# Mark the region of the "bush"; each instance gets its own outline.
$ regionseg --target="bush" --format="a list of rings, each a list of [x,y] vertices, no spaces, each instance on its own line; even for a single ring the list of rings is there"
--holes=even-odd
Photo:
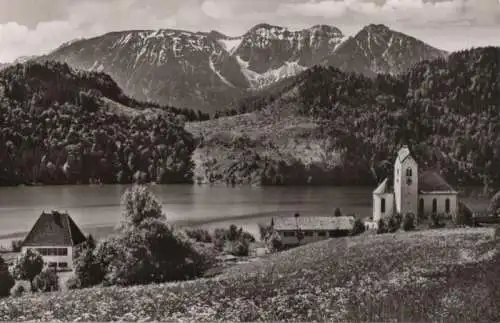
[[[91,234],[89,234],[84,242],[78,245],[75,249],[74,253],[74,257],[75,259],[80,257],[80,254],[86,250],[86,249],[95,250],[96,246],[96,242],[94,238]]]
[[[200,254],[200,248],[193,247],[193,243],[183,231],[175,232],[165,223],[161,208],[155,197],[143,187],[137,186],[126,192],[123,197],[124,213],[124,219],[118,236],[109,238],[98,245],[94,253],[88,252],[82,259],[82,284],[85,284],[83,277],[89,279],[94,276],[87,274],[94,270],[105,285],[126,285],[147,284],[152,282],[159,283],[167,281],[188,279],[201,275],[206,270],[209,263],[205,254]]]
[[[54,269],[46,268],[39,274],[34,278],[32,286],[34,291],[43,292],[50,292],[59,290],[59,282],[57,274]]]
[[[11,288],[10,294],[15,297],[19,297],[23,295],[26,291],[26,289],[23,283],[23,282],[20,281],[16,283],[12,289]]]
[[[229,229],[222,228],[218,228],[214,230],[214,235],[213,239],[215,247],[220,251],[226,250],[232,250],[232,245],[226,246],[227,243],[231,244],[234,242],[240,242],[248,246],[251,242],[255,242],[255,239],[252,234],[244,231],[240,226],[239,230],[236,225],[230,225]]]
[[[151,192],[144,186],[139,185],[126,190],[122,197],[122,204],[124,208],[124,224],[133,226],[137,226],[146,219],[156,219],[163,220],[164,216],[162,212],[162,208],[161,204]]]
[[[431,216],[431,221],[429,225],[429,228],[434,229],[442,228],[446,226],[447,225],[440,220],[442,220],[442,216],[440,214],[432,213]]]
[[[410,231],[415,230],[415,218],[414,214],[409,213],[405,215],[403,219],[402,227],[404,231]]]
[[[204,229],[199,228],[197,229],[186,229],[184,230],[187,236],[192,239],[198,242],[208,243],[212,243],[212,237],[208,231]]]
[[[377,234],[383,234],[388,233],[388,229],[386,223],[384,219],[380,219],[378,222]]]
[[[474,225],[473,220],[472,213],[469,208],[468,209],[464,203],[459,201],[458,208],[458,212],[456,220],[457,225],[473,226]]]
[[[42,257],[38,252],[28,249],[26,252],[21,254],[15,261],[13,267],[13,273],[14,277],[20,280],[28,280],[32,286],[33,290],[33,281],[35,277],[41,273],[44,265]]]
[[[396,214],[389,217],[388,220],[387,226],[388,232],[392,233],[396,232],[400,229],[402,221],[402,217],[401,214]]]
[[[88,287],[96,285],[102,282],[104,276],[103,269],[96,259],[93,249],[88,248],[83,250],[75,261],[75,268],[74,270],[75,276],[79,281],[81,287]]]
[[[66,285],[67,289],[71,290],[83,288],[80,280],[76,275],[72,275],[71,278],[70,276],[66,282]]]
[[[132,228],[127,232],[123,233],[115,242],[117,247],[109,250],[114,253],[106,267],[104,281],[106,285],[126,285],[147,284],[152,282],[159,283],[167,281],[190,279],[200,275],[206,270],[206,260],[191,243],[188,239],[177,235],[165,224],[152,219],[150,223],[143,223],[144,227]]]
[[[260,236],[261,241],[266,241],[268,237],[272,234],[273,230],[273,226],[271,225],[267,225],[258,224]]]
[[[7,264],[1,256],[0,259],[0,297],[5,297],[9,296],[11,288],[15,285],[15,281],[10,272]]]
[[[359,218],[355,220],[353,228],[350,233],[351,236],[354,236],[359,235],[365,232],[365,226],[361,219],[359,219]]]
[[[283,250],[284,246],[281,238],[279,234],[275,231],[274,230],[268,238],[266,242],[267,247],[270,252],[278,252],[282,250]]]
[[[225,253],[239,257],[248,256],[249,252],[249,245],[247,241],[245,240],[238,240],[236,241],[228,241],[225,243],[224,250]]]
[[[500,191],[493,196],[490,202],[488,209],[489,212],[495,215],[499,215],[500,213]]]
[[[14,240],[12,241],[11,242],[11,247],[12,251],[16,253],[21,252],[23,240]]]

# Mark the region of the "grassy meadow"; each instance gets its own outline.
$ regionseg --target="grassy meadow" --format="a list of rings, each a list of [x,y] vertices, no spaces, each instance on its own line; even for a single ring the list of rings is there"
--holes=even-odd
[[[126,321],[212,321],[217,320],[240,321],[395,321],[498,321],[500,317],[500,267],[499,242],[493,229],[481,228],[477,229],[452,229],[378,235],[367,235],[351,238],[331,239],[265,257],[249,263],[227,268],[220,276],[186,282],[130,287],[102,287],[45,294],[30,294],[17,298],[0,299],[0,320],[101,321],[121,320]]]

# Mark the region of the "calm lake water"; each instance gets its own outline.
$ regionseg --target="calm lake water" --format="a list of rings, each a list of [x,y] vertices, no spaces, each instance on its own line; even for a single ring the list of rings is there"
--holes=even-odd
[[[269,223],[271,216],[291,215],[298,211],[303,215],[331,215],[338,206],[344,213],[356,213],[363,216],[371,215],[372,187],[241,187],[182,185],[156,185],[150,187],[162,204],[168,221],[173,224],[212,227],[222,227],[234,223],[259,236],[257,223]],[[121,219],[120,197],[127,186],[115,185],[105,185],[103,186],[62,186],[16,187],[0,188],[0,237],[9,234],[29,231],[41,212],[54,210],[67,211],[84,231],[92,232],[97,228],[115,227]]]

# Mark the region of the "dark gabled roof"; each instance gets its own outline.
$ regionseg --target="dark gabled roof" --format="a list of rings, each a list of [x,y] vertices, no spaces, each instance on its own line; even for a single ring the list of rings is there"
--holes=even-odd
[[[50,213],[43,212],[23,242],[23,246],[72,246],[80,244],[86,240],[85,236],[72,219],[67,213],[60,213],[55,210]]]
[[[422,192],[451,192],[456,193],[452,186],[448,183],[446,181],[438,172],[430,170],[419,173],[419,190]]]

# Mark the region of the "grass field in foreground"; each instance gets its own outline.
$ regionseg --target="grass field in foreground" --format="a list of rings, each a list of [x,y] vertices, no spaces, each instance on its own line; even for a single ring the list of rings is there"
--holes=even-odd
[[[498,321],[500,317],[500,265],[499,244],[492,229],[454,229],[392,234],[328,240],[304,246],[254,262],[230,268],[219,277],[188,282],[123,288],[97,288],[0,300],[0,320],[61,320],[68,321],[153,320],[210,321],[219,320],[240,321],[283,320],[306,321],[453,321]]]

